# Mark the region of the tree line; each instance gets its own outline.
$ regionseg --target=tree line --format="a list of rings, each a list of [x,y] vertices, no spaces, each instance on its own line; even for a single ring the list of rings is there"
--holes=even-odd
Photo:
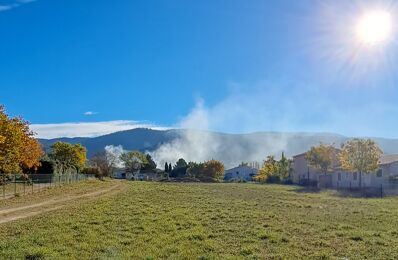
[[[171,163],[165,163],[164,171],[169,174],[170,178],[186,178],[195,179],[199,181],[211,182],[214,181],[219,181],[223,179],[224,173],[225,168],[223,163],[217,160],[212,159],[207,161],[201,162],[194,162],[192,161],[187,163],[182,157],[172,167]]]
[[[105,151],[96,154],[87,162],[87,149],[79,144],[72,144],[61,142],[56,142],[51,146],[49,151],[45,153],[41,145],[35,137],[33,132],[29,128],[29,123],[20,117],[10,117],[6,112],[4,106],[0,105],[0,173],[7,175],[14,173],[34,173],[38,168],[52,170],[58,174],[75,173],[92,173],[100,177],[111,176],[115,168],[120,164],[124,166],[126,172],[134,174],[140,171],[154,171],[157,166],[150,155],[135,151],[124,152],[118,155]],[[367,174],[376,171],[382,151],[375,142],[369,139],[360,139],[356,138],[345,142],[339,150],[331,145],[322,144],[312,147],[306,154],[306,158],[309,164],[324,174],[333,170],[337,165],[348,172],[358,172],[360,187],[362,183],[362,174]],[[224,173],[224,166],[221,161],[213,160],[202,162],[186,162],[182,157],[173,165],[166,162],[163,170],[172,178],[193,178],[203,181],[222,180]],[[254,180],[261,182],[289,182],[291,173],[291,161],[282,153],[281,160],[276,160],[274,156],[267,156]]]
[[[288,159],[282,151],[281,160],[276,160],[274,156],[267,156],[258,172],[258,175],[254,179],[259,182],[278,183],[287,183],[290,181],[291,165],[292,160]]]
[[[337,167],[339,167],[346,171],[354,173],[359,173],[359,186],[362,187],[362,174],[368,174],[374,172],[378,169],[378,162],[383,152],[373,140],[369,139],[363,139],[355,138],[345,142],[340,149],[335,148],[334,146],[321,143],[317,146],[313,146],[310,150],[305,153],[308,164],[316,169],[322,174],[326,174],[332,171]],[[293,160],[289,159],[288,160],[283,152],[280,160],[276,160],[274,156],[267,156],[259,170],[257,176],[253,179],[258,182],[277,183],[291,183],[292,164]]]

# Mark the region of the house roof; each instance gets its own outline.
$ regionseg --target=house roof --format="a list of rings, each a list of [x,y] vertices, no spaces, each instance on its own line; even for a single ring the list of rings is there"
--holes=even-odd
[[[232,171],[238,169],[246,168],[257,171],[257,169],[251,167],[246,165],[242,165],[229,169],[225,170],[226,172],[228,171]]]
[[[307,154],[306,153],[305,151],[304,153],[298,154],[293,156],[293,158],[299,157]]]
[[[383,165],[390,164],[396,162],[398,162],[398,154],[392,154],[390,155],[382,155],[379,161],[379,164]]]

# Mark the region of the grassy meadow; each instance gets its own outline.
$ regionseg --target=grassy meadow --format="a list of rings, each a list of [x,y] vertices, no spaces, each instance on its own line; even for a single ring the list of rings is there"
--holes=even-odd
[[[0,225],[0,258],[63,259],[128,259],[272,259],[322,258],[355,259],[363,258],[398,259],[398,198],[371,199],[343,198],[332,192],[307,193],[294,186],[243,184],[206,184],[127,182],[121,192],[88,201],[82,200],[65,208],[27,219],[7,223]]]

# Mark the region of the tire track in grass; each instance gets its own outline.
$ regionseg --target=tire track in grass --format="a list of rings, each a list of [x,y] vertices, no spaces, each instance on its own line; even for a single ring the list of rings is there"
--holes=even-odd
[[[9,222],[34,216],[44,213],[60,209],[69,205],[73,202],[80,199],[87,198],[97,198],[98,196],[109,195],[120,192],[122,187],[124,186],[123,183],[119,183],[109,188],[102,190],[88,193],[80,195],[72,195],[67,197],[56,199],[58,198],[54,198],[46,201],[25,206],[10,208],[0,210],[0,224]]]

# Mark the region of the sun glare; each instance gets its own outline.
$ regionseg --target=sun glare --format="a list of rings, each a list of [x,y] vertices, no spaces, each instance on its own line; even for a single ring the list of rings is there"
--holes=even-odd
[[[387,41],[391,37],[392,31],[392,18],[389,12],[383,11],[372,11],[374,12],[369,12],[363,15],[359,20],[357,26],[357,35],[360,41],[365,44],[370,45],[374,45],[383,43]]]

